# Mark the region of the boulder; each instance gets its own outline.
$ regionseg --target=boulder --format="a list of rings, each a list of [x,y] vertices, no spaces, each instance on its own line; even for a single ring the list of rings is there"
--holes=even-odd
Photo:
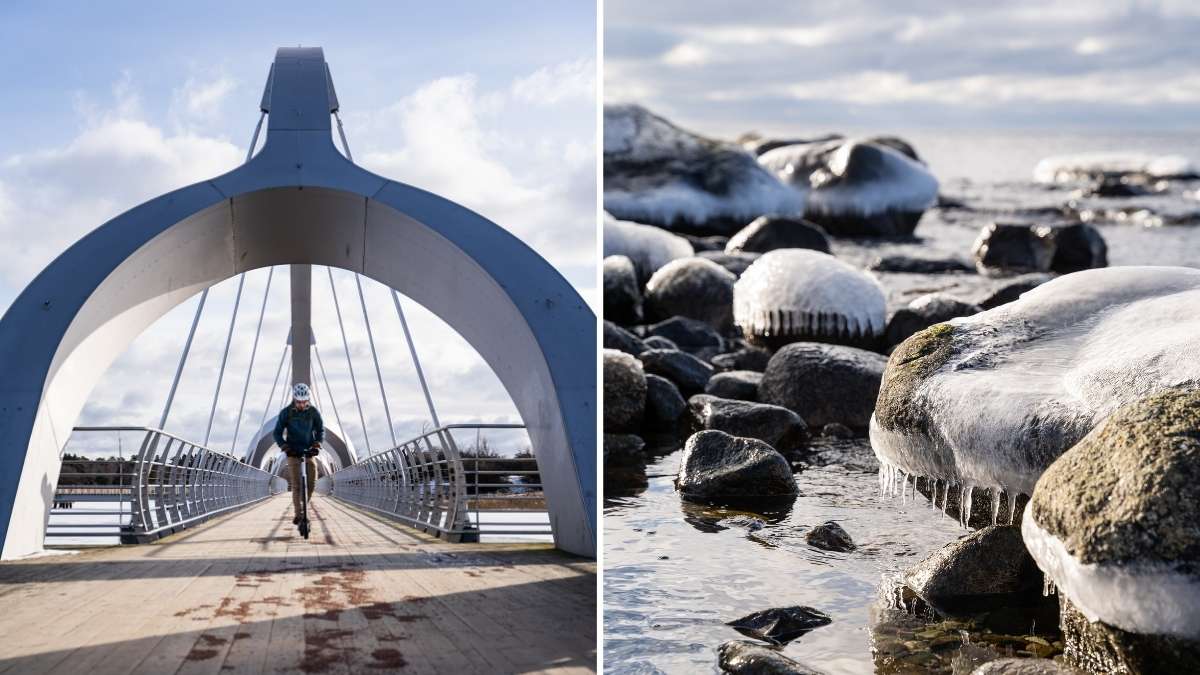
[[[780,249],[765,254],[750,266],[734,286],[734,319],[749,343],[772,349],[792,342],[811,341],[867,347],[876,347],[884,330],[886,317],[886,297],[876,280],[828,254],[802,249]]]
[[[1114,178],[1138,179],[1144,182],[1156,179],[1191,179],[1200,177],[1200,167],[1182,155],[1155,155],[1127,152],[1093,152],[1047,157],[1039,162],[1034,169],[1034,180],[1045,183],[1091,182]]]
[[[772,355],[769,350],[758,347],[747,346],[730,352],[714,356],[711,361],[712,365],[719,371],[743,370],[760,372],[764,371]]]
[[[1050,268],[1054,273],[1065,274],[1082,270],[1108,266],[1106,242],[1096,228],[1086,223],[1071,223],[1052,227],[1051,231],[1055,242],[1055,252],[1050,264]]]
[[[867,268],[872,271],[896,273],[931,274],[966,272],[974,272],[974,268],[955,258],[928,258],[903,255],[887,255],[875,259]]]
[[[697,254],[698,257],[713,261],[737,277],[740,277],[744,272],[760,255],[756,253],[727,253],[720,251],[705,251]]]
[[[650,349],[639,355],[645,371],[662,376],[675,383],[682,393],[686,395],[702,392],[713,373],[712,367],[698,358],[683,351],[659,349]]]
[[[808,606],[791,606],[758,611],[726,623],[742,634],[776,645],[782,645],[792,641],[815,629],[832,623],[832,618],[820,611]]]
[[[632,260],[625,256],[607,256],[603,262],[603,311],[605,319],[624,325],[635,325],[642,323],[642,298],[638,276]]]
[[[649,280],[646,285],[645,310],[648,321],[660,321],[677,316],[687,317],[705,322],[718,331],[727,332],[732,326],[733,287],[738,278],[719,265],[709,260],[694,257],[675,260],[660,268]]]
[[[617,350],[635,356],[639,354],[647,348],[643,341],[633,334],[610,321],[604,320],[603,325],[603,348]]]
[[[682,234],[693,246],[693,248],[698,254],[702,252],[716,252],[723,251],[728,240],[728,237],[716,235],[704,236],[699,236],[686,234]]]
[[[717,430],[704,430],[692,435],[685,444],[676,486],[684,500],[704,503],[733,504],[775,502],[794,498],[798,490],[787,460],[771,446],[757,439],[735,437]]]
[[[744,370],[734,370],[715,373],[706,385],[705,393],[716,397],[753,402],[757,400],[758,388],[763,375],[759,372]]]
[[[644,349],[659,349],[680,350],[679,346],[671,340],[660,335],[649,335],[642,342]]]
[[[640,287],[658,269],[672,260],[693,256],[693,246],[685,239],[660,228],[640,223],[617,220],[606,212],[603,225],[603,253],[605,257],[622,256],[631,260],[637,273],[637,277]]]
[[[1067,657],[1081,667],[1109,672],[1200,672],[1200,392],[1194,380],[1189,386],[1168,389],[1120,407],[1042,473],[1021,523],[1025,544],[1064,600],[1062,618]]]
[[[814,670],[766,646],[742,640],[724,642],[718,649],[719,665],[723,672],[739,675],[821,675],[820,671]]]
[[[765,253],[776,249],[789,248],[810,249],[827,253],[831,252],[829,237],[819,226],[801,219],[770,216],[763,216],[756,219],[729,239],[724,250],[726,254],[753,253]]]
[[[815,527],[804,535],[806,542],[810,545],[823,550],[839,552],[849,552],[856,548],[849,534],[836,522],[829,521],[821,525]]]
[[[740,147],[689,133],[638,105],[604,105],[603,173],[605,210],[617,217],[703,235],[729,235],[760,215],[798,213],[803,209],[803,196],[783,184]]]
[[[935,324],[944,322],[956,317],[972,315],[983,310],[979,306],[953,297],[943,293],[931,293],[919,297],[910,302],[908,306],[897,310],[889,320],[885,333],[885,342],[888,347],[893,347],[917,332]]]
[[[1052,227],[1019,223],[992,223],[983,227],[972,248],[977,270],[984,275],[1005,275],[1049,271],[1056,251],[1056,244]]]
[[[688,405],[696,428],[719,430],[733,436],[758,439],[779,450],[788,451],[798,449],[804,445],[808,435],[807,426],[802,418],[792,411],[779,406],[720,398],[705,394],[697,394],[688,399]]]
[[[665,378],[652,374],[646,374],[647,390],[645,420],[648,427],[662,429],[671,428],[676,425],[687,410],[687,403],[673,383]]]
[[[633,432],[640,428],[646,403],[646,382],[641,361],[626,353],[610,349],[603,349],[603,377],[604,391],[603,412],[605,433]]]
[[[679,349],[705,358],[718,352],[724,348],[725,342],[720,333],[706,322],[691,318],[679,316],[675,316],[648,327],[647,331],[649,335],[668,339]]]
[[[1041,597],[1043,576],[1026,550],[1018,528],[1011,526],[990,526],[976,531],[937,551],[906,572],[904,576],[905,585],[931,606],[945,612],[988,609]]]
[[[887,360],[882,355],[851,347],[814,343],[793,343],[782,348],[772,357],[765,371],[759,389],[759,401],[785,407],[797,413],[813,428],[836,422],[860,429],[868,426]]]

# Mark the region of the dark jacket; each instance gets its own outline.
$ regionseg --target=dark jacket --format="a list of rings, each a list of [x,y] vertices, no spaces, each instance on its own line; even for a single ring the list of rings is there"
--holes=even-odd
[[[324,425],[319,411],[312,405],[302,411],[295,408],[293,404],[289,404],[278,416],[273,435],[275,443],[280,446],[287,445],[291,454],[299,455],[315,443],[323,442],[324,432]]]

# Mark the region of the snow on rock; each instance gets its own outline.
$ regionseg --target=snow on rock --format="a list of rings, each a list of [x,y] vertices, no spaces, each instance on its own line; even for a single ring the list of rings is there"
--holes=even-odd
[[[686,239],[657,227],[634,222],[618,220],[605,212],[603,238],[603,257],[616,256],[625,256],[633,262],[641,279],[646,280],[657,270],[670,261],[681,258],[691,257],[694,253],[691,243]]]
[[[886,299],[878,282],[870,276],[826,253],[805,249],[777,249],[763,255],[744,272],[734,287],[734,320],[750,342],[777,347],[790,342],[804,340],[854,345],[863,341],[876,341],[886,325]]]
[[[973,488],[1031,495],[1037,479],[1048,466],[1118,407],[1172,387],[1200,382],[1200,270],[1180,267],[1117,267],[1082,271],[1055,279],[1024,293],[1018,300],[969,317],[956,318],[915,334],[896,348],[888,362],[870,430],[873,449],[882,463],[881,483],[886,491],[901,493],[910,478],[923,476],[970,493]]]
[[[1200,177],[1200,167],[1189,159],[1179,155],[1152,155],[1129,152],[1099,152],[1047,157],[1039,162],[1034,169],[1034,180],[1041,183],[1075,182],[1133,175],[1151,178]]]
[[[803,209],[803,197],[783,184],[758,164],[754,157],[740,147],[692,134],[637,105],[605,105],[604,117],[604,204],[606,210],[619,218],[693,232],[731,234],[761,215],[799,215]]]

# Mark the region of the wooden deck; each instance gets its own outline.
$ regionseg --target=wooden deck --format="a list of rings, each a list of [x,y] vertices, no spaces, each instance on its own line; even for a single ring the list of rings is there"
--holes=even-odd
[[[312,506],[314,526],[310,541],[301,540],[291,522],[290,497],[282,495],[151,544],[111,548],[0,564],[0,673],[329,673],[441,673],[594,672],[596,656],[596,563],[570,556],[540,544],[449,544],[319,495]]]

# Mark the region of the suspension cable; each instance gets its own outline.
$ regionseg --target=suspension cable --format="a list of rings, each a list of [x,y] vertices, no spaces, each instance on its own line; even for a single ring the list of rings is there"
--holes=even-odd
[[[209,292],[207,287],[201,294],[196,310],[177,368],[158,427],[161,430],[165,429],[170,410],[188,357],[202,312]]]
[[[337,126],[344,152],[348,160],[353,163],[353,159],[348,145],[341,118],[336,110],[332,112],[337,122]]]
[[[392,295],[401,324],[404,336],[410,352],[427,404],[435,428],[440,428],[441,425],[417,354],[401,304],[398,292],[392,288]]]
[[[318,368],[326,389],[329,394],[335,419],[342,434],[347,434],[346,428],[343,424],[336,403],[336,397],[329,383],[317,345],[314,340],[313,346],[313,350],[317,360]]]
[[[361,307],[368,335],[369,343],[376,372],[388,426],[392,441],[392,448],[399,445],[390,413],[390,409],[387,398],[370,322],[362,286],[360,274],[354,275]]]
[[[203,446],[208,447],[210,436],[223,379],[223,374],[226,366],[236,320],[245,281],[245,272],[239,276],[239,283],[235,297],[235,301],[228,331],[217,382],[204,439]]]
[[[237,444],[244,408],[253,371],[258,346],[274,270],[273,265],[269,271],[259,316],[247,374],[235,424],[235,430],[231,444],[231,453],[236,453]]]
[[[335,307],[336,314],[343,341],[346,358],[361,424],[368,456],[371,454],[371,446],[365,423],[365,418],[362,407],[351,358],[348,346],[348,342],[340,309],[340,305],[336,291],[331,268],[326,267]]]
[[[256,146],[264,119],[267,113],[266,111],[261,111],[260,116],[255,128],[245,161],[249,162],[252,156]]]
[[[279,382],[280,376],[283,371],[283,366],[287,359],[287,354],[291,346],[285,342],[284,349],[282,352],[277,371],[272,387],[264,408],[262,419],[260,423],[260,429],[265,425],[269,415],[276,388]]]

